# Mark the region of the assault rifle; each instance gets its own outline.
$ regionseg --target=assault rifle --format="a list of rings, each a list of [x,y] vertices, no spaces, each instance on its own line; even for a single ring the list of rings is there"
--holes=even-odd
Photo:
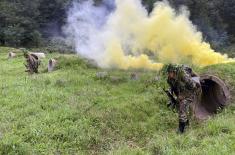
[[[178,110],[178,108],[179,104],[177,100],[174,96],[170,91],[170,90],[163,89],[163,90],[166,94],[168,97],[170,101],[167,105],[168,108],[170,108]]]

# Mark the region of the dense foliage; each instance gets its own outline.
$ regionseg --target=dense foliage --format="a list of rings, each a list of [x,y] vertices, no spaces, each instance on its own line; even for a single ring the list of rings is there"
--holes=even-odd
[[[56,36],[60,35],[61,31],[61,26],[65,23],[67,7],[70,1],[68,0],[1,0],[0,3],[0,45],[17,46],[38,46],[43,43],[43,39],[47,39],[51,36]]]
[[[73,0],[0,0],[0,45],[17,46],[38,46],[44,43],[47,43],[47,39],[53,36],[62,36],[61,27],[66,21],[66,12],[70,5]],[[235,29],[234,31],[235,23],[235,1],[211,0],[169,0],[169,1],[173,7],[178,8],[183,5],[186,5],[189,9],[191,13],[190,17],[194,24],[196,24],[201,31],[203,32],[205,40],[209,41],[215,48],[223,47],[235,42]],[[149,12],[153,9],[153,5],[157,0],[142,0]],[[103,0],[94,0],[99,3]]]

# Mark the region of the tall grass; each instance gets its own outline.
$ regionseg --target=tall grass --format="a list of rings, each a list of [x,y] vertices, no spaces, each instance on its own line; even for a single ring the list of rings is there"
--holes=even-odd
[[[192,121],[191,126],[183,136],[176,133],[177,123],[177,115],[166,108],[167,98],[160,88],[166,86],[165,79],[158,73],[153,71],[137,70],[139,71],[106,70],[98,69],[85,60],[73,55],[48,54],[47,59],[43,60],[40,70],[40,74],[29,76],[24,71],[24,58],[21,56],[11,60],[7,59],[8,48],[0,48],[0,154],[110,154],[173,154],[197,155],[212,154],[235,154],[235,109],[234,105],[229,106],[221,113],[204,122]],[[217,65],[200,69],[196,69],[201,73],[209,72],[217,74],[228,83],[232,90],[235,85],[235,64],[225,64],[223,65]],[[53,57],[57,58],[59,63],[57,70],[51,73],[45,72],[48,59]],[[97,72],[104,72],[107,72],[111,78],[101,79],[96,78]],[[132,72],[136,72],[139,78],[136,80],[131,80],[130,76]],[[114,79],[122,79],[115,82]]]

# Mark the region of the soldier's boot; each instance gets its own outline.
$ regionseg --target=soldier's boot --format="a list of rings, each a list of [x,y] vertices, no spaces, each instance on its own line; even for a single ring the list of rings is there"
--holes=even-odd
[[[181,135],[182,134],[185,132],[185,128],[187,124],[187,122],[179,122],[179,127],[178,131]]]

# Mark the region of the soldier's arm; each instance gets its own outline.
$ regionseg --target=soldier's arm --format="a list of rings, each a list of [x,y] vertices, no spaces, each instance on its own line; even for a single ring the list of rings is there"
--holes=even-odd
[[[185,84],[186,86],[187,87],[192,90],[196,88],[197,88],[195,80],[194,82],[193,80],[189,75],[185,73],[183,77],[182,76],[182,80]]]
[[[172,84],[168,78],[167,81],[167,82],[170,87],[169,90],[172,95],[174,93],[174,89]]]
[[[191,76],[194,77],[199,77],[199,75],[195,72],[192,70]]]

